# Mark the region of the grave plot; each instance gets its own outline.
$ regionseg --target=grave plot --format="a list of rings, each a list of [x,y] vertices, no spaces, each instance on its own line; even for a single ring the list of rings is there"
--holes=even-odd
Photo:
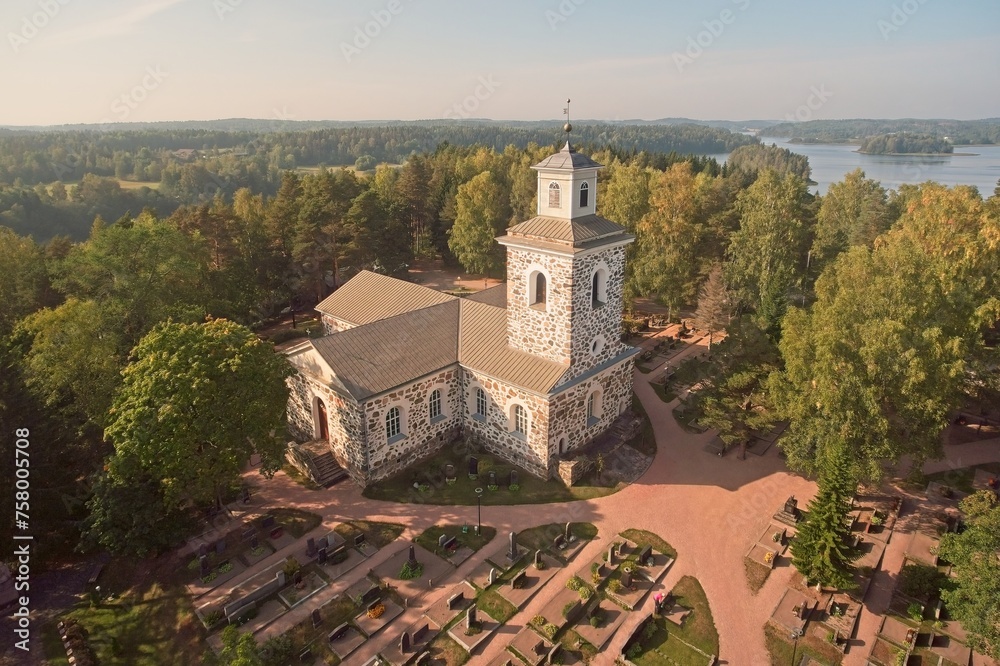
[[[557,643],[537,633],[529,627],[524,627],[510,642],[509,649],[516,654],[527,664],[531,666],[539,666],[543,664],[554,663],[561,648]]]
[[[342,662],[368,639],[357,627],[350,623],[345,622],[334,628],[327,636],[327,641],[330,649],[337,657]]]
[[[521,546],[517,542],[517,532],[510,532],[507,537],[500,546],[493,551],[487,558],[497,569],[504,573],[516,567],[521,561],[522,557],[527,556],[527,549]]]
[[[343,651],[344,657],[363,643],[365,638],[350,622],[359,609],[352,599],[344,595],[338,595],[322,606],[313,609],[308,616],[283,635],[291,640],[294,654],[299,654],[307,648],[316,659],[315,663],[329,663],[333,658],[335,646]],[[330,641],[330,635],[341,633],[336,641]],[[354,647],[347,647],[353,641]]]
[[[584,614],[584,602],[576,591],[568,588],[563,588],[553,596],[543,608],[540,614],[531,619],[531,624],[546,637],[553,638],[562,628],[575,624]]]
[[[523,608],[531,598],[547,584],[562,565],[552,557],[544,554],[540,551],[535,551],[532,561],[495,589],[500,595],[518,609]]]
[[[463,581],[449,590],[442,598],[428,608],[424,615],[430,621],[440,626],[446,626],[474,603],[477,591],[468,581]]]
[[[574,627],[575,631],[586,641],[600,650],[616,632],[625,620],[628,612],[609,600],[596,599],[587,606],[579,620]]]
[[[444,526],[434,526],[426,530],[413,541],[419,545],[457,567],[469,559],[472,555],[490,542],[496,536],[496,530],[491,527],[483,527],[480,534],[476,534],[474,529],[456,525],[446,525]]]
[[[278,591],[278,598],[290,609],[296,607],[327,586],[329,582],[320,572],[315,565],[307,565],[296,570],[288,569],[291,573],[287,580],[289,584],[284,588]]]
[[[424,652],[442,628],[425,617],[403,630],[398,637],[391,645],[380,653],[383,659],[393,666],[404,666],[412,661],[418,655]]]
[[[470,654],[474,654],[479,645],[495,631],[499,628],[500,622],[493,618],[475,604],[468,607],[463,618],[448,630],[448,635],[466,651]]]
[[[360,605],[364,610],[356,616],[354,622],[366,636],[371,637],[384,629],[394,620],[404,612],[403,607],[388,595],[384,595],[379,587],[372,587],[362,596]]]
[[[646,617],[629,636],[624,645],[622,657],[642,666],[664,664],[700,664],[715,663],[714,655],[718,654],[719,642],[708,601],[698,581],[692,577],[685,575],[668,595],[657,598],[653,613]],[[675,610],[676,606],[685,610],[679,615]],[[679,623],[672,621],[669,617],[676,619]]]
[[[418,545],[412,544],[407,548],[401,550],[374,569],[375,576],[396,588],[399,594],[411,601],[418,599],[428,591],[445,580],[454,570],[450,564]]]
[[[597,528],[589,523],[568,523],[562,524],[552,523],[524,530],[516,536],[518,544],[531,552],[538,550],[543,550],[565,562],[572,560],[597,534]]]
[[[347,544],[356,549],[364,557],[370,557],[397,539],[402,533],[404,527],[400,524],[358,520],[352,520],[336,526],[334,531],[344,538]]]

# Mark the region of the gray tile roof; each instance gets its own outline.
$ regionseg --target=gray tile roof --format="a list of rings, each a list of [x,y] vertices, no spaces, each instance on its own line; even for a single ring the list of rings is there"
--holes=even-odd
[[[337,333],[312,341],[312,345],[348,392],[359,401],[401,385],[456,363],[458,357],[459,299],[453,299],[449,302],[409,312]]]
[[[630,236],[623,227],[611,221],[596,215],[587,215],[570,220],[543,216],[536,217],[516,225],[507,230],[508,237],[551,242],[578,247],[590,246],[604,242],[622,240]]]
[[[561,151],[546,158],[531,168],[535,169],[558,170],[569,170],[589,168],[603,168],[603,166],[587,156],[577,152],[568,141]]]
[[[361,271],[314,308],[319,312],[354,325],[359,326],[408,312],[455,300],[455,297],[406,281],[368,271]]]

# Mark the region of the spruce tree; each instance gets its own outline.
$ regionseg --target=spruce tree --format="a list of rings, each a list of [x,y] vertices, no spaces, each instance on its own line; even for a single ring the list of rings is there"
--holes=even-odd
[[[849,543],[850,529],[847,519],[856,485],[852,464],[846,448],[841,446],[836,448],[825,462],[820,475],[818,494],[809,506],[807,517],[800,527],[792,547],[793,563],[797,570],[805,576],[807,583],[844,590],[853,587],[853,563],[861,555],[860,551]]]

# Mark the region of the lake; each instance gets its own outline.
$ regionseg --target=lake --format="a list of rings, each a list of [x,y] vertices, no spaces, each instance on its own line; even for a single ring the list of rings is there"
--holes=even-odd
[[[813,179],[818,185],[809,187],[811,191],[825,194],[830,184],[841,181],[846,174],[858,168],[864,170],[867,177],[880,181],[885,188],[896,189],[902,184],[917,184],[930,180],[949,186],[960,185],[975,185],[984,197],[992,196],[1000,178],[1000,146],[955,146],[956,153],[975,153],[970,155],[910,156],[859,154],[856,145],[830,144],[794,144],[785,139],[762,137],[762,141],[767,145],[775,144],[808,157]],[[713,155],[720,163],[726,159],[727,154]]]

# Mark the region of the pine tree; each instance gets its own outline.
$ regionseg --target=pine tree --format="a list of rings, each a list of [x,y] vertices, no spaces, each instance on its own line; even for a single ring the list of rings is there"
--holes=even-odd
[[[819,490],[815,499],[810,503],[807,517],[800,527],[792,547],[793,563],[797,570],[804,575],[808,584],[815,583],[820,586],[839,589],[849,589],[854,586],[852,564],[862,553],[849,543],[850,529],[847,518],[851,508],[851,500],[856,488],[851,461],[846,447],[837,447],[823,467],[819,480]]]
[[[731,311],[729,294],[725,284],[721,264],[715,264],[709,274],[707,279],[699,289],[697,307],[695,312],[694,321],[696,327],[707,331],[709,335],[708,349],[711,350],[713,334],[726,328],[730,321]]]

